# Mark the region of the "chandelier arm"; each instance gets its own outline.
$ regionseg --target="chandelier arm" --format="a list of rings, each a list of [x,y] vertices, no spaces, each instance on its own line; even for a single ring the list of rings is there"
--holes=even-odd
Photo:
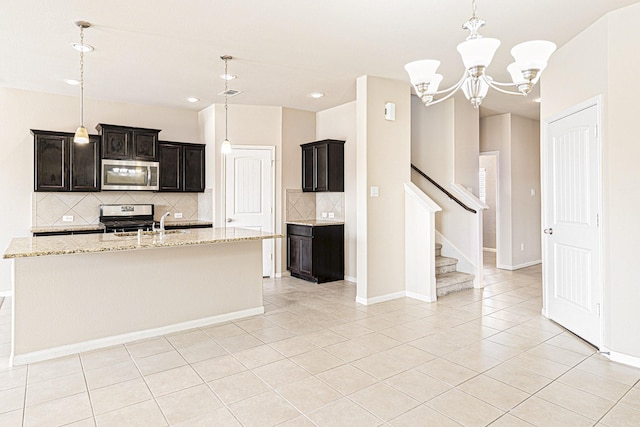
[[[466,79],[467,77],[467,71],[465,70],[461,78],[457,83],[450,87],[449,88],[438,91],[437,91],[433,94],[436,95],[446,93],[453,91],[452,93],[455,93],[462,85]]]
[[[513,87],[517,86],[517,84],[512,82],[506,83],[508,82],[500,82],[493,80],[491,81],[492,85],[506,87]]]
[[[521,92],[514,92],[505,90],[497,86],[492,82],[487,79],[483,79],[490,87],[497,91],[505,94],[523,96],[527,96]]]
[[[456,86],[451,92],[442,98],[433,101],[428,104],[429,106],[437,104],[446,100],[453,96],[458,90],[462,85],[464,83],[465,79],[463,78]]]

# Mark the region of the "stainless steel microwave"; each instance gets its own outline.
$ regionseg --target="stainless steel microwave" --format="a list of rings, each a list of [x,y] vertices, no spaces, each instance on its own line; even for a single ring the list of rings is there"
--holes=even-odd
[[[102,190],[122,190],[155,191],[159,190],[159,162],[119,160],[102,159]]]

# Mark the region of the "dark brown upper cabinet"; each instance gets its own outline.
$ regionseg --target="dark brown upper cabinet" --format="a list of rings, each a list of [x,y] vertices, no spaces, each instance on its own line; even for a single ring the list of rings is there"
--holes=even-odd
[[[154,161],[158,161],[158,135],[160,130],[104,124],[99,124],[95,127],[100,133],[102,140],[102,157],[106,159],[127,160]]]
[[[39,192],[56,191],[78,191],[87,192],[100,191],[100,135],[90,135],[90,142],[86,144],[73,144],[73,133],[37,130],[30,130],[34,136],[34,190]]]
[[[203,192],[205,188],[205,144],[193,144],[165,141],[160,141],[159,146],[160,176],[160,191],[171,192]]]
[[[302,144],[302,188],[304,192],[344,192],[344,145],[345,141],[327,139],[310,143]]]

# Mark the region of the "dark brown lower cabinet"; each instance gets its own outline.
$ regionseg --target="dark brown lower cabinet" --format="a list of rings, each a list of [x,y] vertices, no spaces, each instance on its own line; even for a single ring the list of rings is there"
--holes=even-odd
[[[312,226],[293,224],[287,224],[287,267],[292,276],[316,283],[321,283],[344,279],[344,225],[340,224],[332,225]]]

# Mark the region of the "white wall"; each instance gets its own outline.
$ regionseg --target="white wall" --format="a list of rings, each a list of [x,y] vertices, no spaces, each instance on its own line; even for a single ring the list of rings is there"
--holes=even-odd
[[[345,278],[352,281],[357,281],[357,251],[356,228],[357,214],[356,187],[356,123],[357,105],[355,101],[317,113],[316,140],[331,139],[345,140],[344,153],[345,167],[344,180],[345,184],[344,193],[345,235]]]
[[[572,106],[599,95],[603,98],[602,125],[600,131],[602,147],[602,185],[603,207],[602,218],[603,252],[603,288],[604,346],[614,354],[619,354],[629,358],[631,362],[640,366],[640,336],[637,330],[640,320],[636,249],[640,238],[640,229],[637,225],[637,212],[640,208],[640,193],[637,188],[640,177],[637,161],[640,155],[637,126],[637,89],[630,84],[640,72],[640,61],[635,53],[640,49],[640,30],[636,24],[640,18],[640,2],[631,6],[612,12],[599,20],[565,45],[554,54],[543,77],[541,115],[543,119],[553,116]]]
[[[496,249],[496,241],[497,231],[496,227],[497,189],[497,160],[498,154],[488,154],[486,155],[480,155],[480,160],[479,164],[480,168],[485,168],[486,172],[485,183],[486,181],[486,196],[485,203],[490,207],[483,212],[483,248]]]
[[[75,97],[56,95],[5,88],[0,88],[0,139],[4,154],[0,158],[0,192],[3,201],[0,205],[0,247],[5,248],[12,237],[30,236],[31,216],[31,201],[33,189],[33,139],[29,129],[37,129],[73,132],[78,125],[79,107],[79,99]],[[90,133],[97,134],[94,130],[97,123],[103,123],[162,129],[160,139],[189,142],[201,142],[198,127],[198,115],[196,111],[102,101],[89,98],[85,100],[85,125]],[[0,294],[7,294],[11,288],[11,263],[7,260],[0,260]]]
[[[368,76],[357,78],[357,146],[356,150],[357,174],[357,302],[368,303],[395,297],[400,292],[404,295],[405,286],[404,197],[404,183],[410,182],[411,140],[411,116],[410,85],[404,82]],[[387,121],[384,117],[384,105],[388,102],[396,103],[396,121]],[[373,185],[379,188],[379,197],[370,197],[370,189]]]

